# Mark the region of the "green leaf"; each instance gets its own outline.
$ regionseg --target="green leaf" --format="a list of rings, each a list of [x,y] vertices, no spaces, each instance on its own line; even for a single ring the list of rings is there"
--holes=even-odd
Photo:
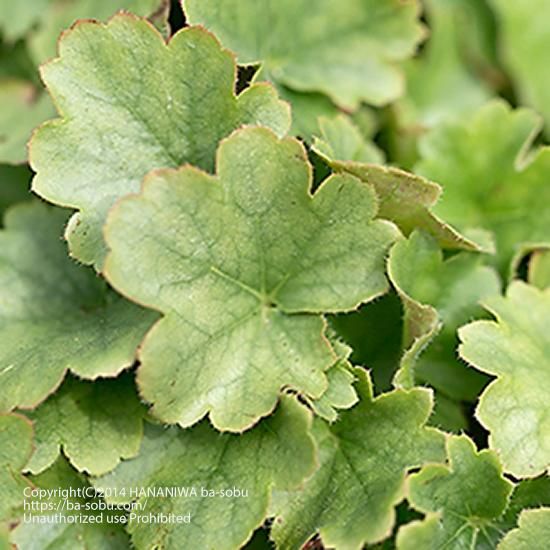
[[[235,133],[219,147],[216,178],[192,167],[154,172],[148,177],[141,194],[121,201],[111,212],[105,233],[111,251],[106,261],[105,273],[109,281],[126,296],[166,314],[147,337],[140,351],[139,387],[143,397],[154,404],[154,415],[165,421],[190,426],[209,412],[212,423],[221,430],[241,431],[274,409],[281,387],[288,386],[316,399],[327,389],[324,372],[335,362],[334,353],[323,336],[324,322],[319,313],[351,310],[385,292],[388,287],[384,274],[385,253],[398,234],[394,226],[383,220],[371,221],[376,212],[376,198],[372,189],[349,175],[330,176],[311,197],[311,172],[304,149],[295,139],[278,140],[270,130],[247,128]]]
[[[397,549],[402,550],[411,550],[421,548],[425,550],[438,550],[444,548],[450,550],[485,548],[494,548],[494,530],[493,523],[505,510],[513,485],[502,476],[502,468],[495,453],[489,450],[477,451],[473,442],[466,436],[448,436],[447,443],[448,465],[427,465],[418,473],[411,475],[409,479],[409,500],[414,508],[429,515],[425,520],[412,522],[400,528],[397,538]]]
[[[373,143],[366,141],[359,130],[347,116],[341,114],[333,118],[319,117],[318,121],[320,130],[320,137],[315,137],[312,148],[316,153],[329,162],[338,160],[343,161],[350,161],[370,163],[382,163],[384,159],[382,151],[376,147]]]
[[[24,498],[23,491],[29,484],[21,473],[28,461],[32,453],[32,439],[33,433],[32,424],[23,416],[16,414],[0,414],[0,521],[13,519],[16,512],[22,506]]]
[[[418,19],[418,6],[416,2],[365,0],[318,0],[313,11],[308,0],[282,0],[267,5],[250,0],[225,0],[222,11],[217,0],[184,0],[183,5],[189,22],[203,24],[217,34],[224,45],[235,51],[241,64],[261,64],[261,76],[297,91],[322,92],[342,107],[354,110],[363,101],[376,105],[383,105],[403,94],[403,76],[398,67],[399,62],[411,56],[424,33]]]
[[[417,380],[428,382],[448,396],[460,400],[474,400],[487,379],[457,361],[455,351],[457,343],[456,332],[459,326],[482,313],[479,301],[500,292],[499,277],[493,269],[482,264],[483,256],[465,252],[455,255],[444,261],[442,252],[433,238],[423,232],[413,232],[408,240],[401,240],[392,247],[388,264],[388,273],[403,302],[404,312],[404,343],[406,350],[394,382],[399,386],[410,388],[414,386]]]
[[[113,376],[134,362],[136,348],[146,330],[156,318],[154,314],[127,302],[108,289],[92,270],[77,265],[68,258],[60,234],[66,219],[66,213],[35,202],[16,206],[8,211],[5,220],[5,229],[0,232],[0,369],[0,410],[8,410],[17,406],[25,408],[34,407],[52,393],[61,382],[67,369],[83,378],[94,379],[100,376]]]
[[[490,0],[489,3],[495,11],[500,28],[499,44],[503,58],[514,79],[514,83],[522,103],[533,106],[543,115],[547,125],[546,132],[548,136],[550,120],[550,78],[548,72],[548,60],[547,53],[550,46],[550,40],[546,27],[543,23],[550,18],[550,4],[545,0],[528,0],[520,3],[503,0]]]
[[[79,209],[69,226],[67,234],[72,254],[84,263],[94,263],[97,269],[102,265],[105,251],[101,230],[108,210],[119,197],[138,191],[143,177],[154,168],[175,167],[188,163],[207,170],[213,170],[215,152],[220,139],[242,124],[262,124],[271,127],[279,134],[284,134],[290,125],[288,106],[277,99],[273,89],[265,84],[252,86],[236,97],[233,92],[236,68],[232,55],[223,49],[212,35],[199,27],[180,30],[167,45],[160,34],[146,21],[127,14],[119,14],[105,25],[94,22],[81,22],[64,34],[59,46],[60,57],[42,67],[42,75],[62,117],[43,125],[36,133],[31,144],[31,163],[36,172],[33,188],[38,194],[54,203]]]
[[[95,495],[96,491],[89,484],[84,476],[75,472],[63,458],[59,457],[52,467],[39,475],[31,477],[32,484],[39,490],[50,491],[50,496],[37,496],[28,498],[29,505],[34,507],[34,511],[27,511],[26,521],[21,521],[12,534],[11,539],[18,549],[61,550],[128,550],[130,546],[128,537],[123,528],[126,519],[123,511],[106,509],[103,501]]]
[[[391,220],[407,235],[415,229],[422,229],[433,235],[443,248],[455,249],[478,250],[484,249],[478,243],[459,233],[441,219],[434,215],[431,210],[438,201],[441,194],[440,186],[419,176],[396,168],[361,162],[333,160],[326,158],[327,162],[335,172],[350,174],[373,186],[379,198],[379,216]]]
[[[136,394],[132,375],[126,375],[115,380],[86,382],[68,379],[57,392],[35,410],[27,415],[33,422],[35,433],[35,452],[26,469],[35,474],[40,473],[53,464],[62,450],[64,455],[78,471],[86,471],[93,475],[101,475],[115,468],[121,458],[131,458],[138,453],[142,437],[142,421],[144,410]]]
[[[415,127],[417,133],[423,128],[436,126],[444,121],[462,116],[481,106],[491,95],[487,83],[483,81],[480,74],[475,74],[473,65],[472,44],[475,33],[481,31],[484,13],[483,3],[478,0],[423,0],[430,29],[429,37],[420,56],[413,59],[406,64],[407,84],[407,93],[396,105],[399,123],[407,128]]]
[[[37,91],[33,85],[27,82],[12,80],[0,81],[0,163],[19,164],[27,162],[27,143],[30,139],[32,130],[41,123],[54,115],[54,108],[48,96]]]
[[[550,539],[550,508],[541,508],[539,509],[524,510],[520,515],[519,522],[519,528],[512,531],[507,534],[498,546],[498,550],[546,550],[548,542]]]
[[[485,301],[484,307],[496,317],[496,321],[478,321],[461,328],[459,334],[462,343],[459,349],[461,357],[478,369],[497,377],[483,392],[475,415],[483,426],[490,431],[489,445],[498,452],[506,471],[510,472],[517,477],[533,477],[550,469],[550,419],[548,415],[548,395],[550,391],[550,339],[548,329],[550,318],[550,288],[543,291],[516,280],[508,288],[506,297],[496,297]]]
[[[434,209],[437,214],[460,229],[480,227],[495,233],[499,267],[504,267],[511,259],[515,251],[524,243],[547,241],[550,222],[550,188],[547,184],[550,167],[550,147],[542,147],[535,151],[530,151],[531,143],[539,128],[539,122],[536,113],[526,109],[511,110],[502,100],[494,100],[461,121],[440,126],[429,133],[420,142],[421,160],[415,168],[419,173],[442,184],[444,193]]]
[[[128,11],[139,16],[147,16],[152,19],[159,14],[166,16],[167,12],[167,3],[161,0],[46,0],[48,5],[40,14],[40,24],[38,28],[28,39],[28,45],[36,66],[56,56],[56,48],[60,34],[80,19],[92,19],[102,21],[106,20],[117,12],[123,10]]]
[[[315,421],[313,431],[319,450],[319,468],[300,491],[276,493],[273,509],[276,514],[271,535],[280,549],[300,548],[314,533],[319,533],[325,546],[346,549],[362,549],[364,544],[381,541],[390,534],[395,520],[394,506],[403,499],[406,471],[429,461],[444,459],[444,437],[440,432],[424,426],[431,412],[432,400],[429,390],[417,388],[410,391],[396,390],[374,398],[369,377],[363,369],[357,368],[359,403],[349,411],[342,411],[339,419],[330,426],[320,420]]]
[[[23,36],[40,20],[42,12],[46,9],[51,0],[34,0],[31,2],[14,2],[11,0],[0,0],[0,30],[7,41],[11,42]]]
[[[190,548],[214,548],[221,550],[240,548],[250,537],[254,529],[261,525],[266,517],[272,486],[282,489],[290,489],[301,483],[315,468],[315,447],[309,432],[312,417],[293,397],[285,396],[274,414],[243,435],[221,434],[213,429],[206,421],[188,430],[148,425],[145,431],[145,437],[138,457],[122,463],[114,472],[96,480],[94,484],[98,490],[112,491],[112,502],[130,502],[133,498],[129,490],[121,497],[121,489],[174,487],[188,488],[188,494],[178,497],[138,497],[134,510],[138,517],[130,520],[128,530],[136,547],[140,549],[159,548],[171,549]],[[190,515],[190,523],[149,524],[139,520],[151,514],[161,514]],[[247,492],[239,497],[226,492],[235,489]]]

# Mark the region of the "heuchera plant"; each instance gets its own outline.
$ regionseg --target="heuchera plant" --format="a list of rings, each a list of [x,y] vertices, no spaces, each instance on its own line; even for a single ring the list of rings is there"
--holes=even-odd
[[[38,0],[31,2],[0,1],[0,373],[0,548],[122,550],[227,550],[250,549],[547,550],[550,539],[550,157],[549,136],[550,60],[549,3],[542,0],[317,0],[182,0]]]

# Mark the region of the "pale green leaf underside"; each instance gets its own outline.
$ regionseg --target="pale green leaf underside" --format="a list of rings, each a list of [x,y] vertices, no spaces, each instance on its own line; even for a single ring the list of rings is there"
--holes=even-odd
[[[37,91],[32,84],[22,81],[11,80],[0,83],[0,163],[19,164],[27,162],[27,143],[30,139],[32,130],[37,126],[54,115],[55,111],[48,96]]]
[[[498,550],[546,550],[550,536],[550,508],[524,510],[520,515],[518,529],[513,530],[507,534],[498,546]]]
[[[79,209],[68,228],[67,235],[72,254],[85,263],[94,263],[99,270],[103,262],[105,251],[101,230],[109,207],[121,196],[138,191],[143,177],[154,168],[175,167],[189,163],[207,170],[213,170],[215,153],[219,140],[243,124],[264,124],[282,136],[290,126],[288,106],[277,99],[274,90],[267,84],[252,86],[236,97],[233,90],[237,70],[232,55],[221,47],[212,35],[200,28],[186,28],[175,34],[167,45],[160,34],[147,21],[128,14],[114,16],[106,25],[92,22],[80,22],[64,35],[59,44],[59,57],[42,67],[42,75],[62,118],[46,123],[35,133],[30,150],[31,164],[37,173],[32,188],[41,196],[54,203]]]
[[[397,242],[391,250],[388,265],[388,273],[403,302],[404,310],[404,344],[408,348],[401,363],[401,367],[394,382],[407,388],[415,385],[416,377],[431,383],[451,397],[459,399],[474,399],[484,381],[457,361],[455,355],[455,333],[460,325],[481,313],[480,300],[500,293],[500,282],[497,274],[492,268],[482,265],[482,256],[465,252],[456,255],[444,261],[442,252],[433,238],[425,233],[414,231],[408,239]],[[420,355],[421,351],[433,340],[433,345]]]
[[[87,382],[68,379],[60,389],[37,409],[27,415],[33,422],[35,433],[35,451],[25,470],[38,474],[53,464],[62,450],[64,454],[76,469],[94,475],[104,474],[115,468],[121,458],[131,458],[137,454],[142,438],[142,421],[144,410],[136,394],[132,375],[127,375],[114,380]]]
[[[496,316],[497,321],[476,321],[460,329],[459,334],[462,343],[459,349],[460,356],[480,370],[497,377],[483,392],[475,415],[490,433],[489,445],[499,453],[505,469],[518,477],[533,477],[550,469],[550,416],[548,410],[548,396],[550,392],[550,335],[548,328],[550,321],[550,288],[543,291],[519,281],[515,281],[509,286],[506,296],[485,301],[485,307]]]
[[[530,152],[532,140],[539,130],[540,122],[536,113],[527,109],[511,110],[509,106],[501,100],[493,100],[471,115],[459,121],[440,126],[428,133],[420,142],[421,160],[414,169],[419,173],[441,184],[445,192],[434,208],[434,212],[460,229],[479,227],[495,232],[498,264],[503,268],[522,244],[548,241],[548,228],[550,224],[550,187],[547,183],[550,169],[550,147],[542,147]]]
[[[424,33],[418,19],[418,6],[416,2],[400,2],[396,0],[343,0],[336,2],[329,0],[318,0],[313,11],[308,0],[284,0],[257,2],[253,0],[225,0],[222,9],[216,0],[183,0],[184,10],[191,23],[201,23],[218,35],[224,45],[236,52],[241,64],[261,63],[263,76],[298,91],[323,92],[340,106],[355,109],[362,100],[377,105],[386,104],[403,93],[403,76],[398,67],[399,62],[411,56]]]
[[[354,550],[360,550],[364,544],[378,542],[389,535],[395,520],[394,506],[403,499],[406,470],[426,462],[443,460],[444,454],[444,439],[442,434],[424,426],[431,412],[432,400],[429,390],[417,388],[409,392],[398,390],[373,398],[370,380],[365,371],[359,368],[354,371],[358,379],[357,388],[361,401],[350,410],[341,412],[338,420],[330,426],[320,420],[315,421],[313,432],[319,449],[319,468],[300,491],[275,493],[273,511],[276,516],[273,524],[272,537],[281,550],[300,548],[314,533],[319,533],[325,546]]]
[[[241,547],[266,517],[272,486],[285,490],[295,487],[315,469],[314,444],[309,432],[312,417],[294,397],[285,396],[274,414],[243,435],[221,434],[204,422],[186,431],[175,427],[167,429],[150,425],[146,427],[144,440],[139,454],[135,459],[123,462],[114,472],[96,480],[93,484],[99,489],[117,489],[139,487],[196,487],[197,493],[179,497],[137,498],[146,509],[136,512],[141,516],[151,513],[191,514],[192,520],[189,524],[165,524],[161,530],[155,525],[131,521],[129,527],[133,542],[138,549],[162,548],[166,550],[178,550],[182,548],[215,548],[219,550],[233,550]],[[201,487],[210,492],[238,488],[248,492],[246,497],[201,496]],[[126,497],[111,498],[110,501],[129,502],[132,498],[128,492]]]
[[[393,221],[406,236],[416,229],[422,229],[434,236],[443,248],[474,250],[482,250],[484,246],[460,233],[432,212],[441,195],[441,187],[435,183],[415,174],[391,167],[369,163],[325,158],[332,169],[338,173],[346,173],[352,175],[373,186],[378,196],[379,202],[379,216]]]
[[[45,399],[61,382],[67,369],[84,378],[93,379],[99,376],[113,376],[134,362],[136,348],[146,330],[156,318],[155,314],[128,302],[116,295],[89,269],[77,265],[67,257],[66,250],[61,238],[62,229],[67,217],[65,212],[35,202],[17,206],[8,211],[5,220],[5,229],[0,232],[0,379],[0,410],[9,410],[15,407],[33,407]]]
[[[505,510],[512,487],[511,483],[502,476],[502,468],[495,453],[488,450],[477,452],[474,444],[466,435],[461,436],[448,436],[447,441],[448,465],[427,465],[418,473],[412,475],[409,479],[409,501],[414,508],[429,515],[426,520],[413,522],[400,528],[397,539],[397,549],[402,550],[411,550],[415,548],[425,550],[457,550],[494,547],[493,540],[498,533],[492,524]]]
[[[17,516],[16,512],[18,508],[22,506],[24,498],[23,491],[29,485],[27,480],[21,474],[32,453],[32,441],[33,431],[31,423],[25,418],[16,414],[0,414],[0,521],[10,520]]]
[[[37,523],[20,522],[11,535],[11,540],[19,550],[129,550],[130,540],[121,523],[110,521],[106,518],[122,517],[123,512],[104,510],[98,512],[97,507],[100,503],[99,498],[82,498],[69,495],[65,497],[39,497],[27,499],[30,505],[48,505],[53,508],[48,511],[27,511],[28,515],[42,516],[45,521]],[[64,458],[59,457],[51,467],[37,476],[31,476],[32,485],[39,489],[54,491],[92,491],[88,496],[92,497],[93,490],[84,476],[75,472]],[[57,515],[66,516],[63,518],[47,517]],[[92,508],[86,511],[86,505]]]
[[[274,409],[281,387],[288,386],[316,399],[327,389],[325,372],[337,359],[323,335],[324,322],[319,313],[347,311],[387,291],[383,257],[397,235],[396,227],[383,220],[371,221],[376,212],[376,198],[372,189],[351,176],[331,176],[310,196],[311,172],[302,146],[294,139],[279,140],[268,129],[251,128],[238,131],[222,143],[218,153],[217,178],[190,167],[153,173],[147,179],[141,194],[121,201],[109,217],[105,235],[111,251],[106,262],[105,276],[117,289],[134,300],[166,314],[149,334],[141,348],[138,380],[143,397],[154,404],[154,413],[163,420],[189,426],[209,412],[215,427],[239,432]]]

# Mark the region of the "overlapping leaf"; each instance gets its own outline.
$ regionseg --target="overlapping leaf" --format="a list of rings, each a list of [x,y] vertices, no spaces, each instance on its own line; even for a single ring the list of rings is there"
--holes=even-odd
[[[531,477],[550,469],[550,417],[548,413],[548,396],[550,392],[550,338],[548,328],[550,320],[550,288],[543,291],[519,281],[515,281],[508,288],[506,296],[485,300],[485,307],[496,316],[497,321],[476,321],[460,329],[459,334],[462,343],[458,351],[464,359],[480,370],[497,377],[482,394],[476,413],[477,418],[490,432],[489,444],[498,453],[506,470],[518,477]]]
[[[88,382],[83,382],[72,379],[67,380],[61,388],[35,411],[28,414],[33,422],[35,433],[35,452],[26,470],[36,474],[43,471],[54,463],[62,449],[63,453],[77,470],[99,475],[109,472],[118,464],[121,458],[131,458],[137,454],[142,438],[142,421],[144,410],[137,397],[132,376],[123,376],[115,380]]]
[[[42,68],[43,78],[63,118],[44,124],[36,134],[31,145],[31,162],[37,174],[32,187],[38,194],[55,203],[79,209],[66,232],[72,254],[83,262],[101,266],[105,252],[101,231],[107,211],[117,198],[138,190],[143,176],[154,168],[176,167],[188,162],[210,171],[214,164],[214,156],[219,140],[243,124],[263,124],[284,135],[289,125],[288,106],[277,99],[272,88],[266,84],[250,87],[238,96],[234,96],[235,64],[232,54],[222,49],[214,37],[201,28],[190,28],[177,32],[167,45],[159,34],[147,21],[122,13],[105,25],[92,22],[81,22],[63,36],[59,46],[60,57]]]
[[[147,328],[157,318],[153,313],[127,302],[108,289],[91,269],[78,266],[68,258],[60,236],[67,217],[65,212],[35,202],[17,206],[8,211],[5,220],[5,229],[0,232],[0,379],[0,410],[9,410],[15,407],[33,407],[45,399],[61,382],[67,369],[84,378],[94,379],[100,376],[113,376],[134,362],[135,350]]]
[[[27,498],[30,506],[35,506],[32,511],[27,511],[27,516],[33,516],[31,521],[20,522],[11,534],[11,540],[19,549],[62,550],[126,550],[130,547],[128,535],[124,532],[124,511],[116,509],[105,509],[104,504],[84,476],[74,471],[63,457],[59,457],[52,467],[39,475],[31,477],[32,484],[39,490],[51,491],[51,496],[38,496]],[[98,507],[103,503],[103,508]]]
[[[550,120],[550,77],[548,73],[548,50],[550,46],[550,40],[545,23],[550,16],[550,4],[544,0],[528,0],[520,3],[503,0],[490,0],[489,4],[494,8],[501,29],[500,48],[505,62],[512,74],[522,102],[535,108],[544,116],[547,126],[546,131],[548,135]]]
[[[359,403],[349,411],[341,412],[339,420],[330,426],[320,420],[316,420],[313,431],[319,450],[319,468],[301,490],[276,494],[273,509],[276,514],[271,535],[280,549],[298,548],[317,532],[326,546],[360,550],[365,543],[378,542],[389,535],[395,520],[394,506],[404,497],[405,474],[407,470],[430,461],[443,460],[444,436],[435,430],[424,426],[431,412],[431,395],[428,390],[417,388],[410,391],[396,390],[373,399],[371,383],[365,371],[357,368]]]
[[[395,226],[383,220],[371,221],[376,213],[376,198],[372,189],[350,175],[330,176],[311,197],[311,173],[302,146],[294,139],[278,140],[270,130],[249,128],[235,133],[219,147],[216,178],[191,167],[155,172],[148,178],[140,195],[122,200],[111,213],[105,233],[111,251],[106,263],[105,275],[117,289],[138,302],[161,311],[166,315],[150,332],[141,349],[138,379],[143,397],[154,404],[154,413],[165,421],[189,426],[208,413],[215,427],[238,431],[250,426],[274,408],[281,387],[288,386],[317,399],[328,387],[324,373],[337,359],[323,335],[324,322],[318,313],[350,310],[388,290],[384,272],[384,256],[397,234]]]
[[[397,538],[397,549],[402,550],[411,550],[421,548],[425,550],[437,550],[444,548],[451,550],[486,548],[494,548],[494,538],[499,536],[492,523],[505,511],[513,485],[502,476],[502,468],[494,452],[487,450],[477,452],[474,443],[466,436],[449,436],[447,441],[448,465],[429,465],[409,478],[409,502],[418,510],[428,514],[425,520],[410,523],[400,529]]]
[[[519,528],[512,531],[507,534],[498,546],[498,550],[546,550],[547,544],[550,539],[550,508],[524,510],[520,515],[519,522]]]
[[[25,417],[15,414],[0,414],[0,522],[13,519],[18,509],[23,506],[24,494],[24,489],[30,485],[21,473],[28,461],[32,453],[32,441],[33,431],[31,423]]]
[[[412,55],[423,34],[418,18],[418,6],[416,2],[400,2],[396,0],[343,0],[337,3],[327,0],[318,1],[313,12],[308,0],[288,0],[258,4],[253,0],[225,0],[222,10],[216,0],[183,0],[184,10],[191,23],[201,23],[216,33],[225,45],[235,51],[241,64],[261,64],[261,77],[301,92],[322,92],[342,107],[354,109],[363,101],[377,105],[385,104],[399,96],[403,91],[403,76],[397,64]]]
[[[457,361],[455,352],[457,344],[456,331],[459,326],[482,313],[479,301],[500,292],[499,277],[492,268],[483,265],[482,256],[465,252],[444,261],[442,252],[433,238],[421,232],[413,232],[408,240],[398,241],[391,250],[388,267],[389,274],[403,301],[404,309],[404,344],[407,349],[401,362],[401,368],[396,377],[397,385],[410,388],[419,380],[428,382],[448,396],[460,400],[474,400],[487,379]]]
[[[550,168],[550,148],[545,147],[529,152],[530,145],[539,128],[539,122],[536,113],[526,109],[511,110],[504,102],[495,100],[461,121],[447,124],[433,130],[420,142],[421,160],[417,166],[419,173],[440,183],[445,189],[441,199],[434,208],[435,212],[460,229],[480,227],[494,232],[496,238],[498,261],[501,268],[505,266],[519,246],[525,243],[547,242],[550,223],[550,187],[547,182]]]
[[[219,434],[206,422],[184,431],[176,427],[166,429],[149,425],[138,457],[122,463],[114,472],[96,480],[94,484],[100,490],[111,490],[113,502],[131,502],[132,496],[129,489],[164,487],[188,488],[187,495],[148,498],[144,495],[137,498],[135,512],[138,518],[130,521],[128,528],[137,549],[162,548],[168,550],[184,548],[215,548],[221,550],[240,548],[265,519],[272,486],[282,490],[297,487],[315,468],[314,444],[309,432],[312,417],[293,397],[285,396],[274,414],[243,435]],[[150,514],[160,513],[182,515],[191,514],[191,523],[169,523],[161,526],[138,520]],[[243,497],[225,493],[235,489],[247,492]],[[123,488],[128,489],[125,496],[120,496]],[[202,490],[207,491],[210,496],[205,496]]]

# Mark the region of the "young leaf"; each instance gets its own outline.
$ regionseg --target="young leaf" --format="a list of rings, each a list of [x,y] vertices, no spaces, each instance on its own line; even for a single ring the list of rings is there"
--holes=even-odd
[[[0,163],[21,164],[27,161],[27,143],[34,128],[45,120],[54,115],[54,109],[48,96],[37,92],[33,85],[27,82],[11,80],[0,83]]]
[[[303,148],[295,139],[280,140],[266,128],[246,128],[235,133],[219,147],[216,178],[192,167],[154,172],[148,177],[141,194],[124,199],[111,211],[105,233],[111,251],[106,261],[105,276],[122,294],[166,314],[148,335],[141,349],[138,381],[143,397],[154,404],[154,414],[164,421],[190,426],[209,412],[212,423],[221,430],[241,431],[274,409],[281,387],[288,386],[317,399],[328,387],[324,373],[337,359],[323,335],[324,322],[319,313],[351,310],[385,292],[388,286],[384,274],[385,253],[398,234],[394,225],[382,220],[372,220],[376,212],[376,198],[372,189],[349,175],[330,176],[311,197],[311,171]]]
[[[135,546],[140,549],[161,548],[168,550],[184,548],[215,548],[219,550],[233,550],[242,546],[265,520],[272,486],[282,489],[290,489],[301,483],[315,468],[314,443],[309,434],[311,415],[293,397],[285,396],[275,414],[259,423],[255,428],[242,435],[217,433],[206,421],[188,430],[148,425],[140,452],[136,458],[122,463],[114,472],[96,480],[94,484],[98,490],[107,492],[111,488],[112,502],[129,502],[136,499],[130,489],[167,487],[188,488],[188,495],[157,497],[138,496],[134,510],[137,518],[131,519],[128,528]],[[161,525],[141,521],[150,514],[190,514],[190,523],[172,523]],[[246,492],[239,497],[226,492],[235,489]]]
[[[489,445],[498,452],[506,471],[510,472],[517,477],[533,477],[550,469],[550,420],[548,416],[548,395],[550,391],[550,338],[548,328],[550,320],[550,288],[543,291],[519,281],[514,281],[508,288],[506,297],[497,297],[485,301],[484,307],[496,316],[496,321],[477,321],[459,329],[459,336],[462,342],[458,352],[468,362],[480,370],[497,377],[483,392],[476,413],[477,418],[490,433]]]
[[[547,53],[550,46],[550,40],[546,27],[542,22],[550,19],[550,4],[545,0],[527,0],[521,3],[504,0],[490,0],[489,4],[493,7],[500,25],[499,29],[501,33],[499,43],[504,60],[514,79],[514,84],[517,88],[521,101],[536,108],[545,118],[547,136],[549,131],[550,117],[550,78],[548,72],[548,58]]]
[[[106,504],[95,495],[95,490],[89,484],[84,476],[74,471],[63,457],[59,457],[52,467],[37,476],[31,476],[32,484],[39,490],[50,491],[52,496],[38,496],[27,499],[31,507],[35,506],[33,510],[25,512],[32,520],[22,521],[14,530],[10,539],[18,549],[63,550],[128,550],[130,546],[128,537],[123,528],[125,520],[124,512],[116,509],[112,510],[98,507]]]
[[[499,550],[546,550],[548,542],[550,539],[550,508],[524,510],[520,515],[519,520],[519,528],[508,533],[500,543],[497,548]]]
[[[137,454],[142,438],[142,421],[144,410],[137,397],[132,376],[123,376],[115,380],[87,382],[68,379],[58,391],[34,411],[26,415],[33,421],[35,432],[35,451],[26,469],[35,474],[42,472],[54,463],[61,451],[76,469],[95,475],[105,474],[114,468],[122,458],[131,458]]]
[[[29,484],[21,473],[28,461],[32,453],[32,439],[33,433],[32,424],[25,417],[15,414],[0,414],[0,521],[13,519],[16,510],[22,506],[24,498],[24,490]]]
[[[314,533],[319,533],[325,546],[360,550],[365,543],[378,542],[389,535],[395,520],[394,506],[403,500],[406,470],[431,461],[444,460],[444,437],[439,431],[424,427],[432,408],[431,394],[427,389],[416,388],[410,391],[396,390],[374,398],[369,377],[364,370],[357,368],[359,403],[349,411],[342,411],[338,420],[330,426],[320,420],[315,421],[313,432],[319,448],[320,467],[299,491],[276,493],[273,509],[276,515],[273,525],[272,537],[280,549],[300,548]]]
[[[458,228],[479,227],[495,232],[498,260],[501,269],[509,262],[514,253],[523,243],[548,241],[548,228],[550,224],[550,188],[547,184],[550,167],[550,147],[542,147],[535,152],[528,153],[531,143],[539,128],[539,121],[535,112],[525,109],[512,110],[500,99],[487,104],[472,116],[434,129],[420,141],[421,160],[415,168],[419,173],[442,184],[444,189],[441,199],[434,208],[435,212]]]
[[[352,370],[351,364],[346,360],[340,360],[326,372],[328,387],[326,391],[317,399],[306,399],[315,413],[326,420],[332,422],[336,420],[338,416],[338,409],[349,409],[359,400],[353,384],[355,380]]]
[[[68,258],[60,234],[67,217],[65,212],[34,202],[16,206],[9,210],[5,219],[5,229],[0,232],[0,369],[0,410],[9,410],[15,407],[34,407],[46,398],[61,382],[67,369],[83,378],[94,379],[100,376],[113,376],[134,362],[136,348],[146,330],[157,317],[152,313],[126,301],[116,295],[89,269],[77,265]]]
[[[382,151],[376,147],[373,143],[366,141],[360,131],[347,116],[341,114],[333,118],[323,117],[319,117],[318,121],[320,130],[320,137],[315,137],[312,148],[320,156],[329,162],[333,160],[349,161],[371,163],[382,163],[384,159]]]
[[[403,94],[403,76],[398,67],[399,62],[411,56],[424,33],[418,19],[418,5],[416,1],[409,2],[369,0],[317,0],[313,13],[308,0],[281,0],[275,4],[267,6],[254,0],[225,0],[222,10],[216,0],[183,0],[184,9],[189,21],[203,24],[219,36],[223,44],[235,51],[241,64],[261,64],[261,76],[297,91],[321,92],[327,95],[339,106],[354,110],[363,101],[376,105],[384,105]]]
[[[180,30],[168,44],[149,22],[127,14],[119,14],[105,25],[94,22],[80,22],[62,37],[59,46],[60,57],[42,67],[42,75],[62,118],[46,123],[35,133],[30,150],[31,163],[36,172],[33,188],[38,194],[54,203],[79,209],[68,228],[67,235],[72,254],[84,263],[94,263],[97,269],[102,265],[105,251],[101,231],[107,211],[119,197],[137,191],[145,174],[155,168],[174,167],[189,163],[206,170],[213,170],[215,152],[220,139],[242,124],[265,124],[280,134],[285,134],[289,124],[288,106],[277,99],[273,89],[265,84],[252,86],[236,97],[233,91],[236,67],[232,55],[221,47],[214,37],[200,27]]]
[[[404,344],[407,349],[401,361],[401,367],[394,381],[398,386],[409,388],[415,385],[417,377],[423,381],[427,381],[450,397],[460,400],[474,400],[487,379],[456,361],[456,329],[471,318],[482,313],[479,301],[500,292],[499,277],[493,268],[482,265],[482,256],[468,253],[457,254],[444,262],[442,252],[433,238],[422,232],[413,232],[408,240],[402,240],[396,243],[391,250],[388,265],[388,273],[403,302],[404,312]]]
[[[400,528],[397,539],[397,549],[402,550],[438,550],[442,548],[452,550],[494,547],[494,535],[492,524],[505,510],[512,487],[511,483],[502,476],[502,468],[494,452],[487,450],[477,452],[474,444],[468,437],[464,436],[449,436],[447,440],[448,465],[427,465],[419,473],[411,475],[409,479],[409,500],[414,508],[429,515],[425,520],[412,522]]]

